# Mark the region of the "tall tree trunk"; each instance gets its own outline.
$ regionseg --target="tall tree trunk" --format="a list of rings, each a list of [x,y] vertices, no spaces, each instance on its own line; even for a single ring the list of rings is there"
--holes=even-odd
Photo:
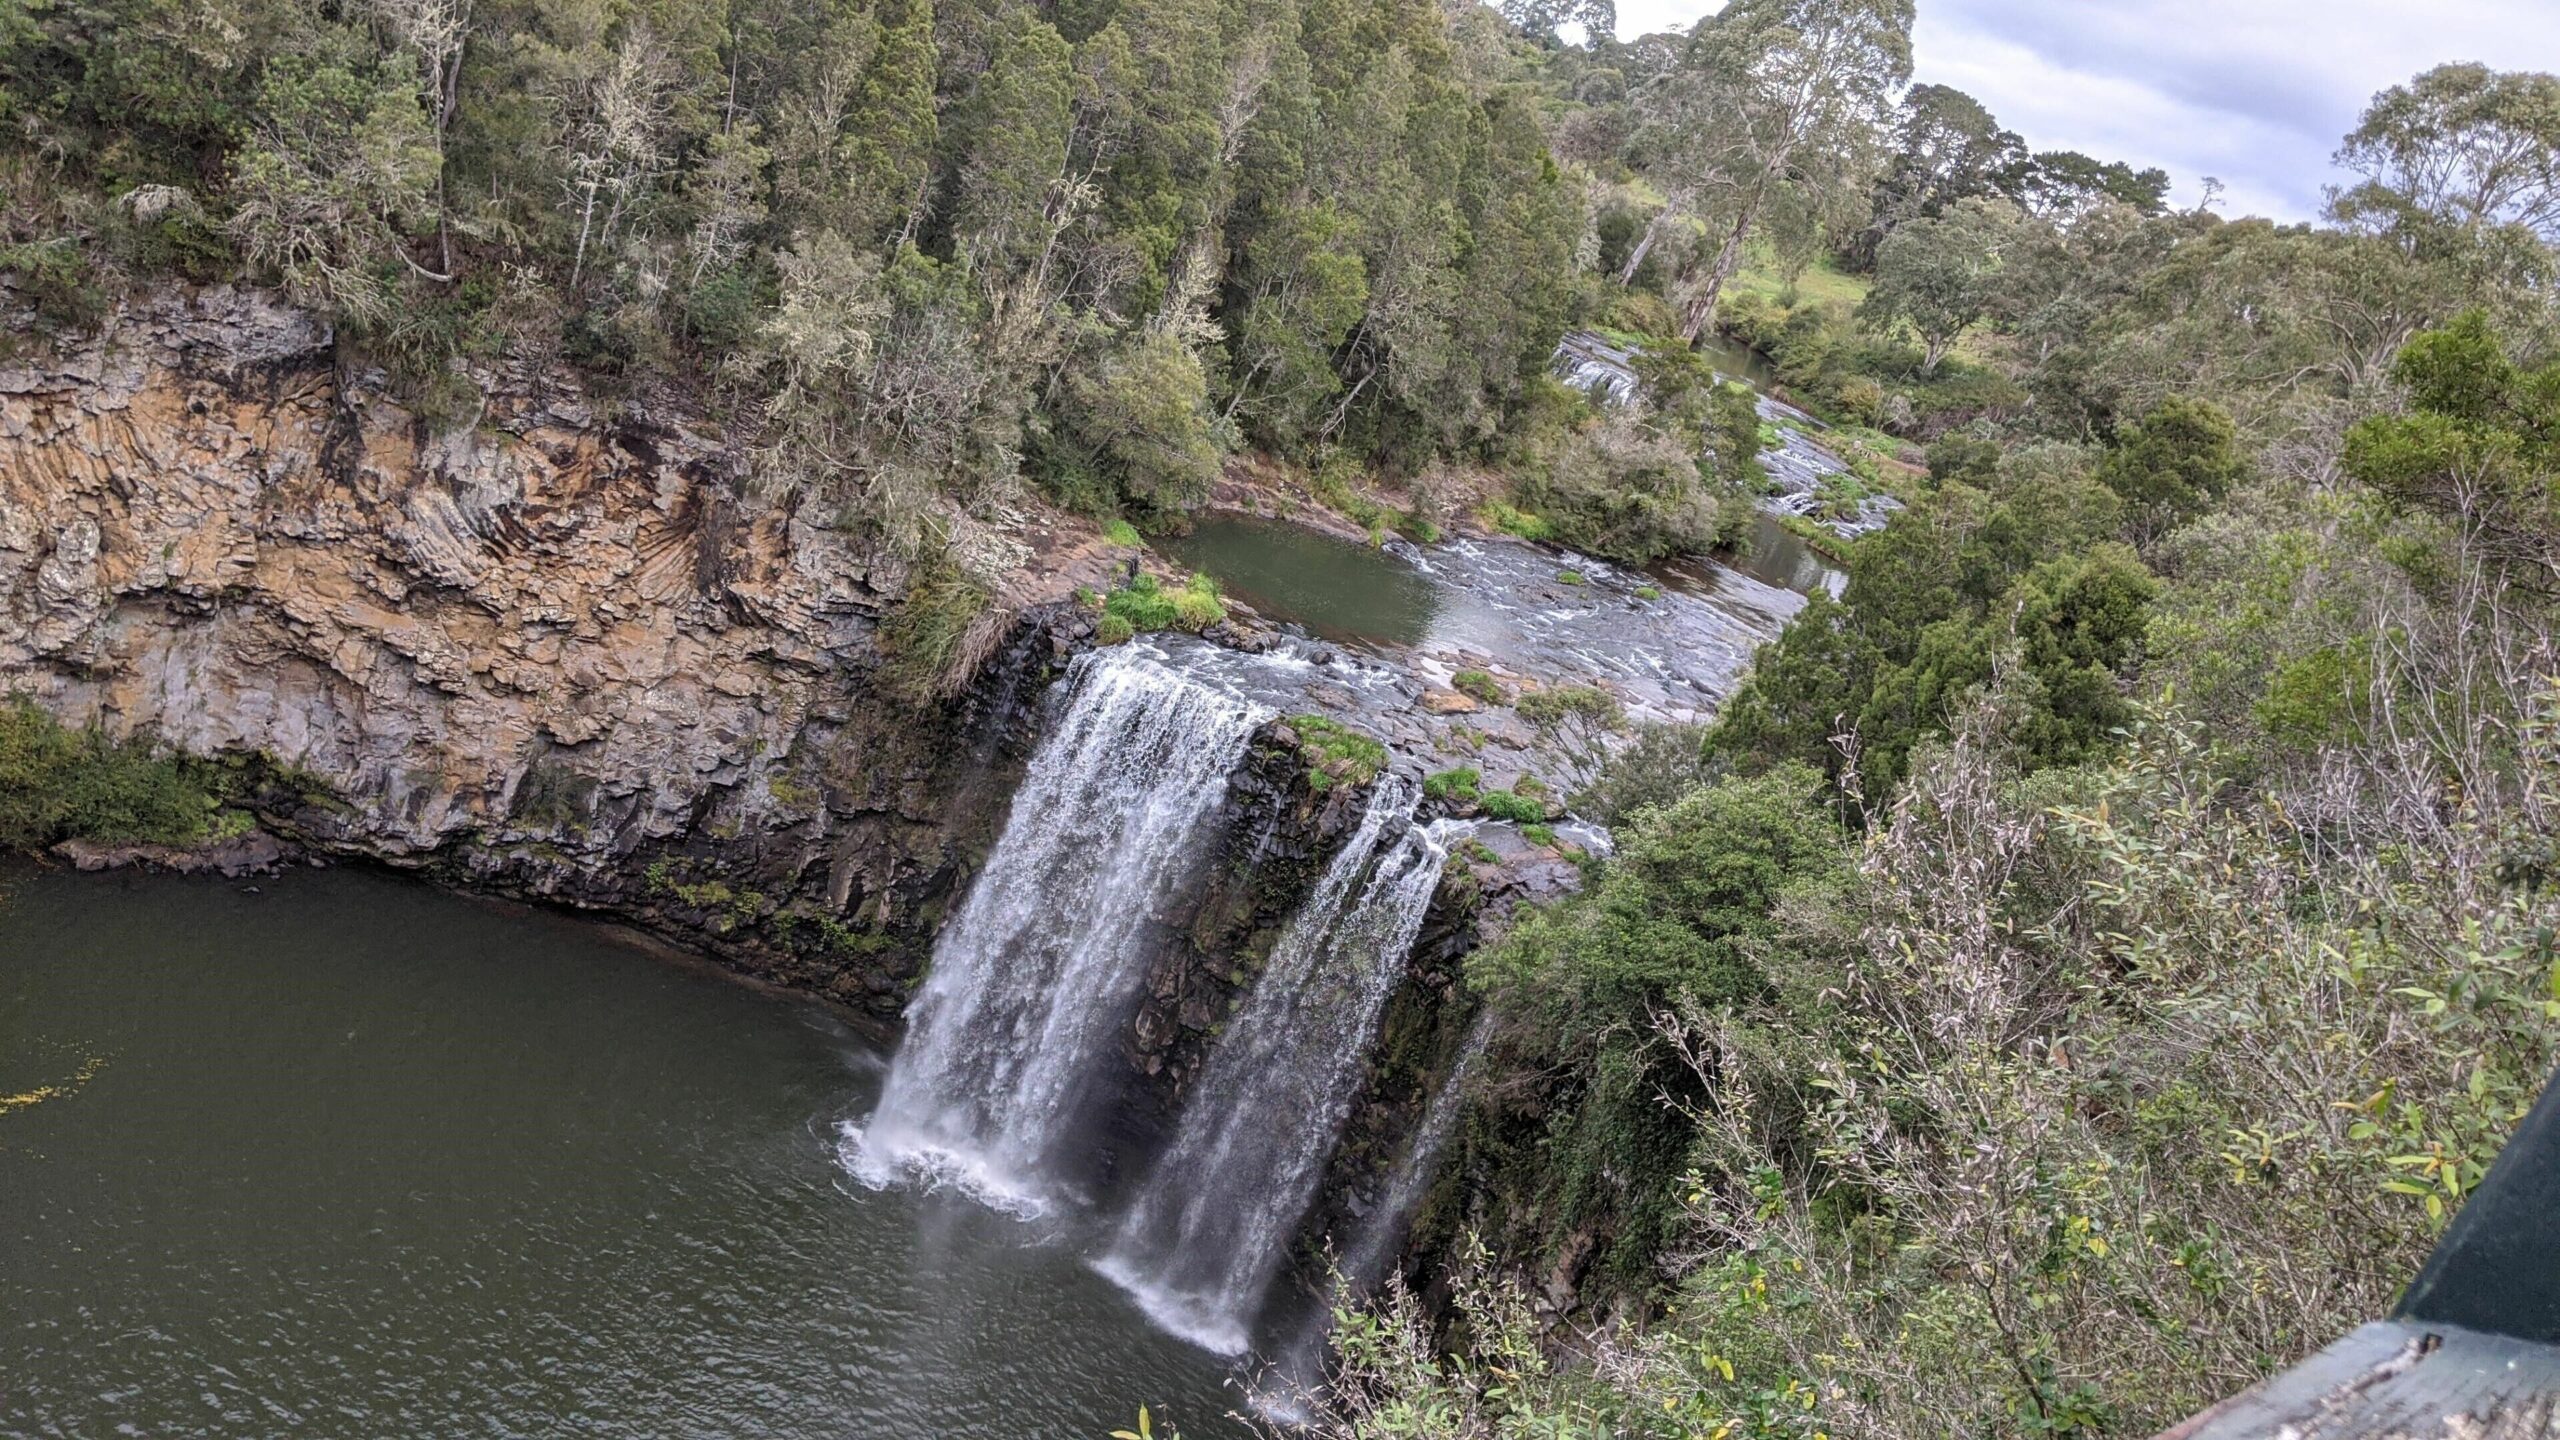
[[[434,134],[437,163],[436,197],[439,268],[448,277],[454,273],[451,255],[446,151],[448,134],[458,107],[459,81],[468,35],[467,27],[455,44],[449,65],[440,67],[436,80],[438,90]]]
[[[581,213],[581,222],[570,285],[574,291],[583,273],[583,262],[587,249],[599,182],[592,178],[582,181],[585,192]]]
[[[1740,215],[1718,251],[1705,278],[1691,296],[1685,308],[1683,335],[1693,345],[1712,328],[1722,290],[1738,270],[1747,240],[1759,208],[1757,200]]]
[[[1666,207],[1649,221],[1641,238],[1622,268],[1617,281],[1623,286],[1630,285],[1657,240],[1660,229],[1672,212]]]

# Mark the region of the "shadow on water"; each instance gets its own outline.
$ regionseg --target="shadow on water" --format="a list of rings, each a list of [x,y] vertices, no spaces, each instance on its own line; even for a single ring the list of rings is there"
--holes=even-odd
[[[60,1084],[94,1061],[88,1083],[0,1115],[0,1193],[9,1197],[0,1262],[0,1434],[42,1437],[321,1434],[343,1437],[945,1437],[1102,1436],[1147,1402],[1195,1436],[1234,1436],[1222,1365],[1150,1326],[1081,1256],[954,1195],[860,1188],[835,1163],[836,1125],[868,1112],[880,1081],[877,1041],[812,1003],[768,995],[692,967],[656,963],[581,921],[467,902],[404,879],[362,870],[302,871],[255,883],[47,872],[9,869],[0,917],[0,1096]]]

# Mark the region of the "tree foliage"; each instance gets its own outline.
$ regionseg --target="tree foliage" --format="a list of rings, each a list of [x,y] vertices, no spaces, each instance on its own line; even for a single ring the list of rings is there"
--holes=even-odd
[[[2338,164],[2364,178],[2333,195],[2333,213],[2343,221],[2396,230],[2423,223],[2474,229],[2516,225],[2560,241],[2560,125],[2560,76],[2497,72],[2477,63],[2440,66],[2377,96],[2335,157]]]

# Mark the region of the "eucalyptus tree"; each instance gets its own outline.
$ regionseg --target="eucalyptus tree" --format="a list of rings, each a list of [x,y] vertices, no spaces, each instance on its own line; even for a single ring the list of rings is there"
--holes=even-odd
[[[2005,201],[1974,198],[1939,216],[1914,218],[1887,235],[1877,254],[1876,282],[1861,312],[1870,325],[1889,330],[1906,324],[1924,346],[1923,374],[1934,373],[1946,354],[1968,329],[1986,317],[2000,296],[2006,255],[2019,234],[2019,216]]]
[[[1686,279],[1682,328],[1693,341],[1710,326],[1723,289],[1740,265],[1748,244],[1785,190],[1863,189],[1870,180],[1895,92],[1910,79],[1913,0],[1739,0],[1696,25],[1675,60],[1639,97],[1643,120],[1632,146],[1636,162],[1666,195],[1666,209],[1626,267],[1630,277],[1665,222],[1691,217],[1707,226],[1707,241]]]
[[[1522,34],[1541,43],[1554,44],[1560,40],[1559,32],[1568,27],[1580,27],[1588,40],[1600,40],[1615,34],[1617,16],[1615,0],[1501,0],[1499,7],[1502,17]]]
[[[1897,227],[1916,218],[1939,216],[1958,202],[1993,191],[1999,176],[2025,159],[2024,141],[2014,132],[2002,128],[1993,114],[1974,97],[1948,86],[1918,83],[1902,98],[1894,128],[1895,152],[1872,190],[1868,224],[1847,246],[1847,259],[1860,268],[1873,266],[1880,245]]]
[[[2377,95],[2334,159],[2341,167],[2363,177],[2359,185],[2332,192],[2332,216],[2360,228],[2399,230],[2429,222],[2474,231],[2517,224],[2560,243],[2560,78],[2546,73],[2497,72],[2477,63],[2440,66]]]
[[[2122,161],[2104,162],[2077,151],[2051,151],[2015,156],[1995,175],[1995,188],[2030,214],[2068,225],[2103,207],[2121,204],[2149,217],[2166,213],[2171,178],[2165,170],[2154,168],[2138,170]]]

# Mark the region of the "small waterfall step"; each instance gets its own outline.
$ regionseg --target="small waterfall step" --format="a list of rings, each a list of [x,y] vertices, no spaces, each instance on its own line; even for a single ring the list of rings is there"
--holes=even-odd
[[[1357,829],[1287,926],[1245,1005],[1206,1064],[1170,1144],[1154,1165],[1097,1269],[1127,1289],[1164,1328],[1220,1353],[1244,1353],[1268,1288],[1286,1258],[1358,1087],[1363,1054],[1421,928],[1446,860],[1448,826],[1415,827],[1417,791],[1393,775],[1380,778]]]
[[[936,943],[929,973],[908,1010],[909,1028],[868,1125],[847,1125],[842,1152],[849,1170],[879,1187],[910,1175],[957,1184],[991,1204],[1026,1216],[1046,1212],[1056,1201],[1048,1161],[1070,1127],[1082,1087],[1106,1058],[1115,1028],[1132,1014],[1149,960],[1141,926],[1187,879],[1254,731],[1275,712],[1186,677],[1143,648],[1125,647],[1080,655],[1070,666],[1064,713],[1036,751],[987,866]]]

